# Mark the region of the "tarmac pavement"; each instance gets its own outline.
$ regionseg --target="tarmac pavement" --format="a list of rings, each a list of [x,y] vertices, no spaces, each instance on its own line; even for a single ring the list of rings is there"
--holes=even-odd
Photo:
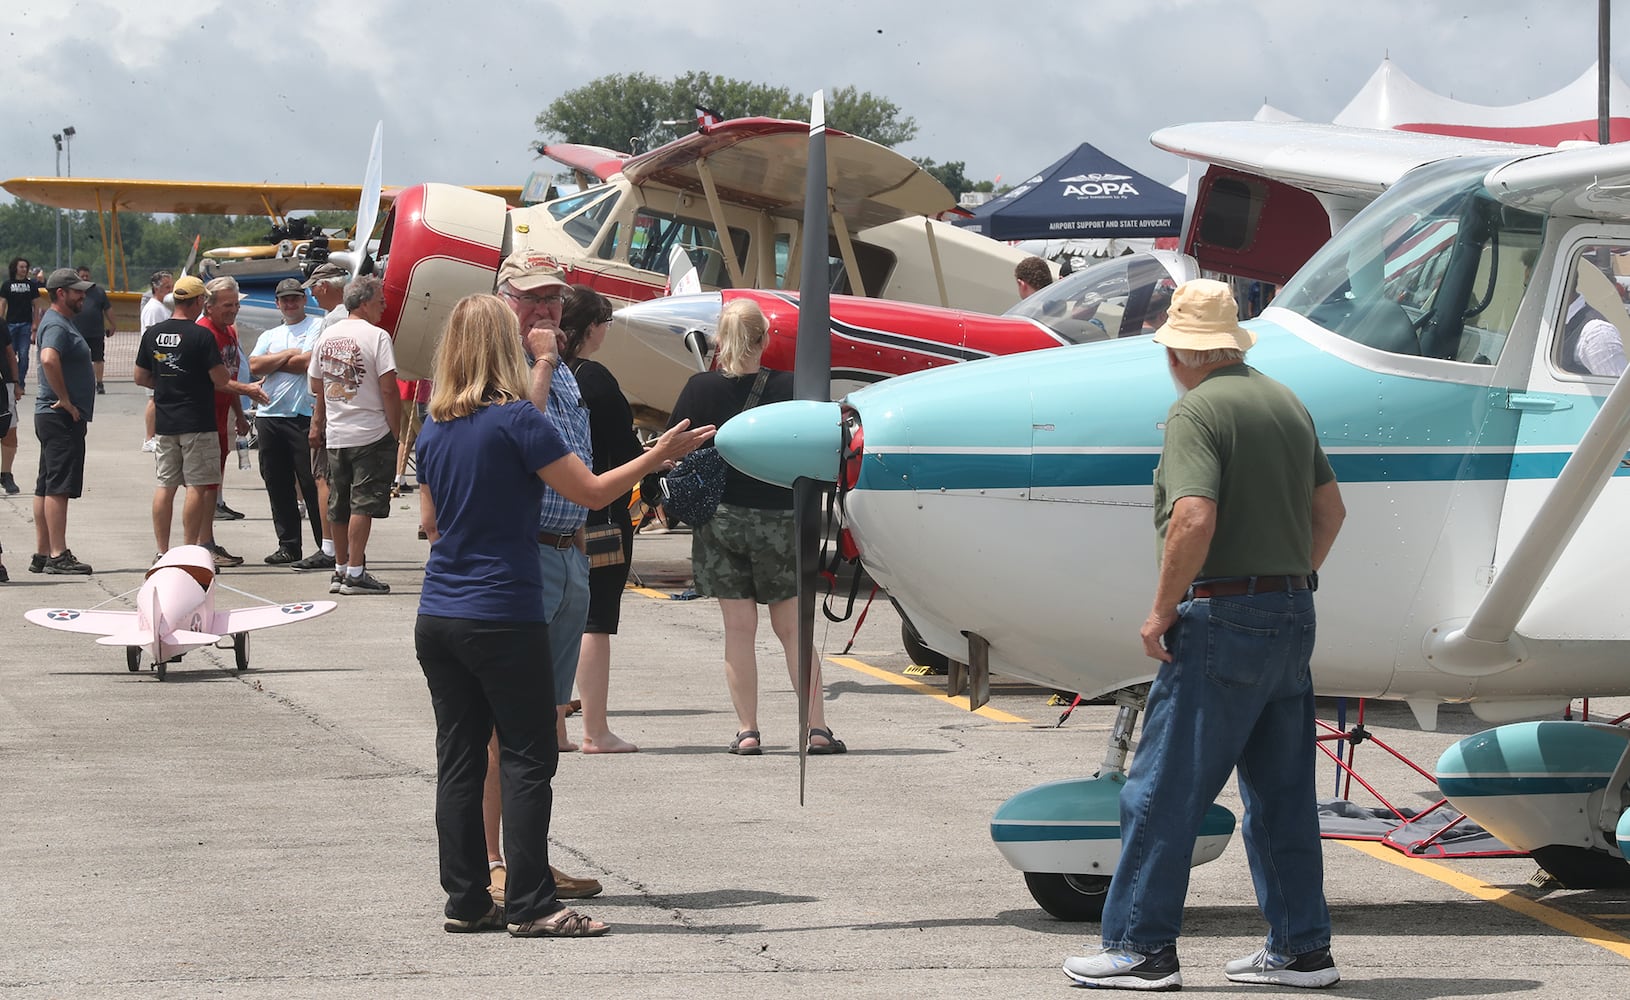
[[[579,908],[614,927],[602,940],[546,941],[443,933],[433,825],[434,724],[410,640],[426,545],[414,538],[416,500],[402,501],[372,534],[370,568],[394,590],[388,597],[343,597],[331,616],[253,635],[250,670],[236,673],[230,650],[198,650],[170,668],[167,680],[126,671],[122,651],[22,622],[33,606],[89,607],[135,589],[154,549],[148,520],[152,456],[141,453],[141,390],[111,381],[91,430],[87,496],[71,505],[68,544],[98,571],[88,579],[28,574],[35,449],[28,427],[16,467],[26,492],[0,501],[0,532],[13,582],[0,588],[7,653],[0,666],[0,997],[587,997],[902,997],[956,992],[1008,998],[1063,994],[1062,958],[1096,949],[1096,925],[1069,925],[1045,916],[989,842],[988,820],[1001,800],[1038,782],[1093,773],[1103,758],[1113,709],[1085,706],[1061,729],[1043,691],[998,679],[989,714],[974,715],[934,697],[943,678],[904,684],[898,617],[879,597],[845,662],[825,664],[829,719],[851,753],[810,759],[806,805],[799,806],[794,699],[767,623],[759,638],[765,756],[745,759],[722,752],[735,728],[721,667],[722,625],[713,602],[667,600],[687,579],[689,535],[639,536],[633,565],[649,590],[627,593],[612,675],[612,727],[643,752],[616,756],[562,755],[550,849],[557,867],[602,880],[606,893]],[[1522,887],[1534,866],[1522,859],[1437,864],[1331,842],[1325,852],[1344,997],[1617,996],[1630,964],[1626,893],[1541,893]],[[1194,873],[1181,955],[1188,992],[1214,996],[1282,992],[1226,983],[1220,965],[1257,948],[1264,933],[1238,843]],[[276,546],[259,477],[230,468],[225,497],[249,519],[217,525],[217,540],[248,560],[219,582],[277,602],[326,596],[325,577],[260,564]],[[1372,706],[1368,727],[1428,767],[1457,735],[1483,728],[1465,713],[1446,709],[1442,733],[1418,733],[1403,708]],[[1426,804],[1425,780],[1377,758],[1375,772],[1403,804]],[[837,656],[855,625],[824,625],[819,648]]]

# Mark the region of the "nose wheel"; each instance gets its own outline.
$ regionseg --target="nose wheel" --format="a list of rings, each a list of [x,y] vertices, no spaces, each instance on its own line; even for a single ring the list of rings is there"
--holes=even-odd
[[[233,633],[233,646],[237,671],[242,672],[248,668],[250,634],[246,632]]]
[[[1111,878],[1106,876],[1025,872],[1024,877],[1033,899],[1048,913],[1059,920],[1077,922],[1097,922],[1101,920]]]
[[[141,647],[132,645],[126,647],[126,653],[127,669],[131,672],[135,672],[139,671],[141,663]]]

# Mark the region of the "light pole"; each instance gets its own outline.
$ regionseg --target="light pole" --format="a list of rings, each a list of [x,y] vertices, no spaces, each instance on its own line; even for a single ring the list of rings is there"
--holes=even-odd
[[[62,262],[61,215],[62,211],[59,207],[56,212],[55,224],[55,235],[56,239],[54,268],[61,268]],[[56,176],[60,178],[62,169],[63,137],[62,133],[54,133],[52,137],[56,151]]]
[[[66,153],[67,177],[72,178],[71,161],[71,142],[76,133],[75,127],[71,126],[64,127],[62,134],[66,143]],[[72,218],[70,218],[68,229],[67,250],[68,266],[73,266]]]

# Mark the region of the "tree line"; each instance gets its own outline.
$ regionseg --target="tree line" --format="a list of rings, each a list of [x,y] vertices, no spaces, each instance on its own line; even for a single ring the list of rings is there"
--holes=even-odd
[[[131,290],[145,290],[151,272],[161,269],[178,270],[191,252],[195,236],[201,252],[218,247],[267,244],[272,225],[265,216],[173,215],[121,212],[117,218]],[[57,209],[16,199],[9,204],[0,204],[0,248],[5,262],[21,256],[49,272],[57,264]],[[102,228],[109,220],[105,214],[99,222],[97,213],[62,210],[62,266],[90,266],[96,280],[116,290],[124,290],[124,273],[115,274],[110,284],[108,277],[109,254],[104,249]],[[349,225],[354,217],[347,213],[317,213],[318,223],[328,229]],[[70,233],[73,255],[67,259]]]

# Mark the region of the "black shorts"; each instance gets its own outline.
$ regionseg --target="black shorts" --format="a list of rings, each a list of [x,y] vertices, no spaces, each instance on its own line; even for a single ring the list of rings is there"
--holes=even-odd
[[[624,508],[624,517],[619,521],[613,517],[613,523],[619,523],[622,529],[624,560],[621,564],[591,568],[589,574],[589,608],[584,633],[614,635],[618,633],[620,618],[620,604],[630,571],[631,553],[634,531]]]
[[[15,424],[14,411],[17,402],[13,399],[12,384],[6,379],[0,376],[0,436],[9,433]]]
[[[65,496],[71,499],[80,497],[82,493],[88,424],[85,420],[75,421],[67,414],[56,410],[35,414],[36,436],[40,444],[39,469],[34,496]]]
[[[95,338],[85,338],[88,347],[91,355],[91,360],[95,363],[101,363],[105,361],[105,349],[106,337],[97,337]]]

